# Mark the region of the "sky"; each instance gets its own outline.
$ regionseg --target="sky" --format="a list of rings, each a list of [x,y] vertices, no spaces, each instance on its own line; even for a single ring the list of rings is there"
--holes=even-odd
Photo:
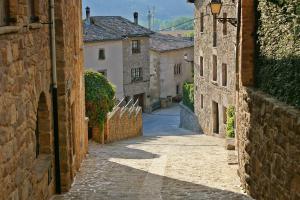
[[[121,16],[126,18],[132,20],[133,16],[133,12],[139,12],[139,16],[141,21],[147,21],[147,15],[149,8],[153,8],[155,5],[155,18],[162,20],[169,20],[181,16],[185,16],[192,17],[194,10],[193,4],[189,4],[186,0],[83,0],[83,18],[85,18],[85,7],[88,6],[91,8],[91,16]]]

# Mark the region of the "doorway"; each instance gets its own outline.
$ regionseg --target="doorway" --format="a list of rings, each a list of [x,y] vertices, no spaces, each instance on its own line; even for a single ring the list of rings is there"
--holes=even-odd
[[[213,133],[218,134],[219,134],[219,114],[218,103],[214,101],[212,103],[212,113],[213,117],[212,115],[213,119]]]
[[[134,95],[134,101],[135,103],[138,99],[138,104],[142,109],[144,112],[144,97],[145,93],[140,94]]]

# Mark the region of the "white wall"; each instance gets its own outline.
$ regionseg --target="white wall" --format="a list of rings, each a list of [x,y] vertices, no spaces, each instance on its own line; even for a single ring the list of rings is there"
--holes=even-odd
[[[107,77],[109,81],[113,83],[116,87],[116,98],[121,100],[124,96],[123,81],[123,52],[122,41],[102,41],[104,42],[86,43],[84,45],[84,57],[85,69],[93,69],[97,71],[102,70],[107,70]],[[98,57],[99,49],[105,49],[105,60],[99,60]]]
[[[188,54],[189,59],[193,58],[193,47],[189,48],[165,52],[160,53],[160,97],[165,98],[168,96],[176,97],[176,85],[178,84],[180,87],[180,95],[182,95],[182,87],[184,82],[187,81],[193,81],[192,68],[193,70],[192,64],[184,60],[184,54]],[[174,65],[180,63],[182,64],[181,73],[180,75],[174,75]],[[156,55],[152,53],[151,52],[152,57],[157,56],[157,53]]]

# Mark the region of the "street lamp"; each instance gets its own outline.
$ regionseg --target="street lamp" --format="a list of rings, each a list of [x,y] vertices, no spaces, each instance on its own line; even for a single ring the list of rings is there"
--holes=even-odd
[[[211,8],[211,11],[212,15],[218,16],[220,14],[222,7],[223,4],[221,0],[211,0],[210,4],[209,4]],[[223,23],[227,21],[232,25],[236,27],[237,27],[237,18],[215,18],[219,21]]]
[[[220,13],[222,7],[222,3],[221,0],[211,0],[210,6],[211,8],[211,12],[213,15],[217,15],[217,17]]]

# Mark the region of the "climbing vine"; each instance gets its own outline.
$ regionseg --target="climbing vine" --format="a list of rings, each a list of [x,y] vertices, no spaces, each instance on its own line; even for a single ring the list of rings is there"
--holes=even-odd
[[[234,106],[230,106],[227,110],[227,120],[226,133],[227,137],[233,138],[235,137],[235,133],[234,129],[235,125],[235,110]]]
[[[89,125],[90,127],[94,127],[103,126],[103,124],[106,118],[107,113],[111,111],[114,106],[114,102],[115,90],[114,86],[101,74],[97,72],[91,71],[86,71],[85,74],[85,89],[86,111],[87,115],[89,118]]]
[[[257,0],[257,11],[258,9],[257,18],[257,37],[258,45],[257,43],[256,74],[256,86],[266,92],[291,105],[298,107],[300,107],[300,5],[299,0]]]

